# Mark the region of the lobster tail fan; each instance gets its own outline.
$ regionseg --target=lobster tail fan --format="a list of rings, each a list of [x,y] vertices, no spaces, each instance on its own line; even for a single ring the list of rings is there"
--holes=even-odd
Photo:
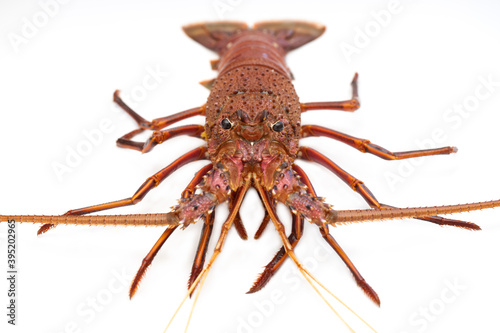
[[[283,49],[288,52],[298,48],[314,40],[323,34],[326,27],[320,24],[301,21],[287,20],[283,21],[267,21],[254,24],[253,29],[260,30],[273,35],[277,38],[278,42]]]
[[[248,29],[248,25],[244,22],[224,21],[218,21],[216,22],[210,22],[191,24],[183,27],[184,32],[192,39],[209,49],[218,53],[226,45],[229,38],[235,34]]]
[[[314,40],[323,34],[325,30],[325,26],[319,24],[301,21],[287,20],[282,21],[267,21],[254,24],[253,29],[258,30],[272,35],[277,38],[277,43],[287,52],[298,48]],[[206,22],[187,25],[183,27],[184,32],[192,39],[209,49],[218,53],[227,44],[227,40],[234,35],[249,29],[248,25],[244,22],[226,21],[218,21],[216,22]]]

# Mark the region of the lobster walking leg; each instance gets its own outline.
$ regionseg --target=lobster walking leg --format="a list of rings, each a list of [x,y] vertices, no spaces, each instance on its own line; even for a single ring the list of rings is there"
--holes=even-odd
[[[160,130],[177,122],[190,117],[205,114],[205,105],[187,110],[168,116],[148,121],[142,117],[133,110],[120,98],[118,89],[116,90],[113,96],[115,102],[136,121],[140,128],[126,134],[117,140],[117,145],[121,147],[139,150],[138,147],[141,147],[145,144],[133,141],[131,139],[142,132],[147,129],[152,130]]]
[[[335,251],[341,258],[347,266],[353,275],[359,287],[378,305],[380,305],[380,299],[374,290],[366,282],[347,255],[329,232],[328,227],[324,222],[320,224],[318,224],[321,234],[325,240]],[[270,263],[266,267],[252,287],[251,291],[254,292],[263,288],[288,256],[283,246]],[[303,170],[295,164],[293,166],[294,171],[300,176],[302,182],[307,186],[307,190],[310,195],[314,197],[318,197],[309,179]],[[293,243],[291,238],[294,233],[294,229],[292,229],[292,235],[289,236],[289,240],[293,248],[300,238],[301,232],[299,233],[296,241]],[[303,227],[303,217],[301,217],[302,223],[301,227]],[[295,224],[293,226],[295,229]]]
[[[457,152],[457,147],[444,147],[433,149],[399,152],[393,152],[389,151],[384,148],[372,143],[368,140],[354,137],[334,130],[314,125],[305,125],[301,127],[301,137],[303,138],[311,136],[322,136],[337,140],[350,146],[364,153],[369,153],[387,160],[397,160],[418,157],[445,154],[449,154]]]
[[[351,83],[352,89],[352,96],[350,100],[341,101],[335,102],[319,102],[305,103],[301,103],[301,112],[306,112],[312,110],[335,110],[348,111],[352,112],[357,110],[360,106],[359,98],[358,93],[358,88],[357,84],[358,74],[356,73]]]
[[[253,284],[251,288],[247,293],[253,293],[262,289],[269,281],[283,263],[287,256],[284,247],[282,247],[265,267],[262,273],[261,273]],[[295,247],[302,235],[304,224],[304,217],[292,212],[292,230],[288,238],[292,246]],[[304,171],[297,164],[293,164],[292,168],[302,179],[310,192],[314,193],[313,187]],[[265,227],[270,222],[270,216],[266,209],[266,211],[264,219],[255,235],[256,239],[260,237]],[[271,203],[271,205],[275,206]]]
[[[347,255],[329,232],[328,225],[324,223],[318,225],[321,235],[325,240],[335,251],[341,258],[347,266],[353,275],[358,285],[376,304],[380,306],[380,300],[378,296],[374,290],[368,284],[356,268]],[[301,168],[294,164],[293,168],[296,173],[301,177],[302,182],[306,184],[309,193],[315,197],[318,197],[307,175]]]
[[[167,228],[157,241],[153,247],[143,260],[139,269],[135,276],[130,288],[129,293],[129,297],[132,298],[136,292],[139,284],[143,277],[147,269],[152,262],[156,255],[163,245],[173,232],[179,225],[174,225]],[[198,171],[182,193],[181,198],[186,199],[191,197],[195,193],[195,189],[196,185],[200,183],[203,177],[213,168],[213,164],[208,164]]]
[[[254,236],[254,239],[259,239],[268,224],[269,224],[270,218],[269,214],[265,210],[265,215],[259,227]]]
[[[205,260],[211,234],[213,230],[213,226],[215,215],[212,211],[206,218],[203,227],[198,247],[194,261],[192,267],[190,275],[188,282],[188,289],[190,289],[193,283],[198,277],[202,270]]]
[[[192,283],[188,291],[188,295],[191,295],[195,288],[199,286],[199,290],[194,303],[195,304],[204,282],[214,262],[221,251],[229,230],[233,223],[237,212],[241,206],[244,197],[251,183],[251,178],[246,176],[243,186],[237,190],[237,194],[234,201],[234,205],[231,210],[228,216],[221,229],[221,233],[218,240],[213,253],[208,263],[202,271],[198,274],[196,278]],[[176,312],[168,324],[164,331],[165,333],[172,322],[177,312]],[[179,307],[180,308],[184,302],[183,300]],[[193,306],[192,312],[194,309],[194,304]],[[189,319],[188,324],[189,326]],[[187,325],[186,330],[187,332]]]
[[[213,164],[208,164],[198,171],[182,193],[181,196],[182,199],[187,199],[194,195],[195,191],[196,191],[196,187],[209,172],[213,169]]]
[[[132,283],[129,290],[129,294],[130,300],[134,296],[138,288],[139,284],[147,269],[155,257],[158,252],[165,242],[175,230],[179,225],[174,225],[168,227],[163,233],[154,245],[153,247],[143,260],[139,269],[136,274]]]
[[[270,218],[269,214],[266,209],[265,212],[265,214],[261,223],[259,226],[259,227],[254,236],[254,239],[259,239],[262,234],[269,223],[270,222]],[[274,206],[273,204],[273,208],[275,208]]]
[[[251,180],[248,176],[241,188],[237,190],[236,196],[234,200],[234,204],[227,219],[226,220],[221,229],[221,234],[217,243],[215,247],[214,252],[211,259],[207,265],[207,267],[211,266],[215,260],[215,259],[221,251],[226,237],[231,226],[241,205],[246,193],[248,190],[251,183]]]
[[[198,138],[203,139],[202,134],[204,131],[204,127],[201,125],[188,125],[179,127],[161,131],[156,131],[151,135],[149,139],[144,142],[139,142],[128,139],[143,131],[143,129],[139,129],[131,132],[117,140],[117,145],[118,147],[131,149],[146,153],[150,151],[157,145],[162,143],[171,138],[182,135],[186,135]]]
[[[195,275],[192,275],[189,281],[189,293],[191,294],[200,280],[200,273],[205,275],[210,269],[217,256],[219,255],[221,251],[229,230],[232,225],[246,193],[251,183],[251,179],[247,178],[241,188],[236,192],[236,196],[234,198],[234,204],[228,216],[221,229],[221,233],[211,258],[206,267]],[[208,243],[208,239],[211,233],[211,228],[209,232],[204,230],[200,243],[192,272],[196,269],[198,272],[198,265],[202,267],[205,256]],[[206,238],[206,242],[202,241]]]
[[[357,284],[373,302],[380,306],[380,300],[377,294],[369,284],[365,280],[361,275],[347,255],[344,251],[329,232],[328,227],[324,222],[323,224],[319,226],[320,231],[323,237],[330,246],[331,246],[344,262],[351,272],[352,273]]]
[[[261,184],[256,184],[256,188],[264,204],[265,208],[269,213],[271,220],[274,225],[276,230],[282,239],[283,247],[286,253],[294,262],[301,273],[315,290],[323,299],[332,310],[344,323],[353,333],[354,331],[347,323],[322,295],[309,278],[313,279],[316,283],[322,287],[329,293],[333,296],[349,310],[361,320],[370,328],[375,332],[376,332],[370,325],[348,307],[337,297],[332,293],[310,274],[298,260],[294,253],[292,244],[290,244],[289,239],[286,237],[284,225],[279,219],[272,208],[270,198],[266,194],[265,190],[259,185]],[[287,179],[287,176],[283,177]]]
[[[380,306],[380,299],[375,291],[365,280],[361,275],[357,269],[344,251],[330,233],[328,229],[328,224],[322,223],[318,225],[321,235],[325,240],[339,256],[349,269],[354,277],[358,286],[368,295],[373,302]],[[294,164],[294,171],[302,178],[302,182],[306,185],[309,193],[317,198],[316,192],[309,179],[303,169]]]
[[[360,194],[367,203],[373,208],[383,209],[386,208],[393,208],[393,207],[380,203],[371,192],[364,184],[364,183],[351,175],[341,168],[335,163],[322,154],[315,150],[307,147],[301,146],[299,154],[299,158],[318,163],[322,165],[334,173],[353,189],[355,191]],[[451,219],[444,218],[437,216],[428,216],[417,219],[441,225],[449,225],[471,230],[480,230],[480,227],[474,223]]]
[[[284,262],[287,257],[286,251],[284,247],[281,247],[280,249],[269,263],[265,267],[263,271],[259,276],[247,293],[247,294],[254,293],[260,290],[267,284]],[[287,237],[293,249],[296,246],[301,237],[303,232],[304,222],[304,218],[298,214],[292,214],[292,229],[291,234]],[[270,216],[271,215],[267,214],[268,220],[270,220]]]
[[[131,197],[124,199],[107,203],[87,207],[68,211],[63,215],[81,215],[124,206],[133,205],[141,201],[149,191],[159,185],[162,181],[179,168],[191,162],[199,160],[206,159],[206,147],[200,147],[189,152],[179,158],[168,166],[161,170],[153,176],[149,177]],[[48,224],[44,224],[38,231],[39,235],[54,227],[54,225]]]
[[[233,223],[237,231],[237,232],[241,239],[245,240],[249,239],[245,228],[242,222],[241,215],[240,217],[239,210],[236,214],[235,218]],[[229,204],[229,210],[233,210],[232,209],[235,203],[236,197],[237,192],[233,192]]]

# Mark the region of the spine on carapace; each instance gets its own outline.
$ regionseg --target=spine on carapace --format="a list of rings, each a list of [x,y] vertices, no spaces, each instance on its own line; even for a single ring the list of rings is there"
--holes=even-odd
[[[403,208],[374,209],[358,210],[346,210],[332,211],[330,215],[326,219],[328,223],[334,225],[346,223],[364,222],[380,220],[416,218],[424,217],[434,215],[442,215],[467,212],[498,207],[500,206],[500,200],[489,201],[454,205],[423,207]]]

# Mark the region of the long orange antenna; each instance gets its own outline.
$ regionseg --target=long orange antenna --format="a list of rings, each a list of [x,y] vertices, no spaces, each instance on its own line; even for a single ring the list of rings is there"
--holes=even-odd
[[[74,225],[79,225],[98,226],[96,225],[107,226],[111,225],[120,226],[163,226],[176,225],[179,223],[176,215],[172,212],[168,213],[148,214],[111,215],[87,215],[83,216],[69,215],[0,215],[0,221],[5,221],[14,220],[15,222],[53,224]]]
[[[416,218],[433,215],[441,215],[467,212],[498,207],[500,206],[500,200],[489,201],[454,205],[422,207],[398,208],[376,209],[354,210],[342,210],[336,211],[332,210],[331,214],[327,218],[326,222],[334,226],[338,224],[382,220],[412,218]]]

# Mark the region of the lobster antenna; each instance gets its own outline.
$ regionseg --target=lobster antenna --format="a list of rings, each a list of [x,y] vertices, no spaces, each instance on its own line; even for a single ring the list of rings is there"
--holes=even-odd
[[[203,277],[199,283],[199,287],[196,294],[190,313],[186,325],[185,329],[185,333],[187,333],[188,328],[194,311],[195,306],[197,302],[203,286],[205,281],[208,274],[209,267],[207,267],[207,269],[206,273],[204,273]]]
[[[293,251],[288,252],[288,254],[292,259],[296,265],[300,272],[311,286],[327,305],[335,314],[347,327],[351,332],[356,333],[353,329],[338,312],[334,308],[312,282],[308,275],[321,286],[324,287],[316,281],[318,280],[312,276],[300,263],[296,257]],[[361,317],[348,307],[346,305],[346,308],[359,318],[366,323]],[[336,299],[343,305],[345,305],[340,299],[331,292],[327,290]]]
[[[367,322],[359,315],[346,304],[339,298],[334,294],[325,286],[308,271],[307,269],[303,268],[304,272],[312,279],[321,287],[328,293],[333,297],[347,309],[359,319],[368,327],[374,332],[378,332]]]
[[[189,296],[194,290],[202,277],[207,271],[209,269],[208,264],[201,272],[195,280],[189,289],[185,296],[172,316],[170,320],[162,333],[166,333],[168,329],[184,303]],[[186,329],[187,331],[187,326]]]
[[[327,223],[332,225],[349,223],[375,221],[378,220],[401,219],[408,218],[416,218],[434,215],[442,215],[467,212],[498,207],[500,206],[500,200],[491,200],[493,201],[488,201],[464,204],[440,206],[419,207],[376,209],[352,210],[342,210],[336,211],[332,210],[330,214],[327,218]]]
[[[111,225],[118,226],[166,226],[178,224],[178,220],[173,212],[168,213],[142,214],[112,215],[86,215],[82,216],[78,215],[0,215],[0,221],[14,220],[15,222],[26,223],[59,224],[68,225],[107,226]]]

